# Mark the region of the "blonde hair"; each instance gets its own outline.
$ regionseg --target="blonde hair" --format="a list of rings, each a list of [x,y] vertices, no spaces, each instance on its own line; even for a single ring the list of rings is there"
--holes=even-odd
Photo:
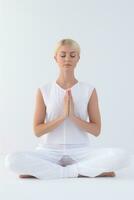
[[[55,56],[57,52],[61,46],[68,45],[72,46],[73,48],[77,50],[78,54],[80,54],[80,48],[79,44],[75,41],[71,39],[67,38],[65,39],[63,39],[57,42],[54,52]]]

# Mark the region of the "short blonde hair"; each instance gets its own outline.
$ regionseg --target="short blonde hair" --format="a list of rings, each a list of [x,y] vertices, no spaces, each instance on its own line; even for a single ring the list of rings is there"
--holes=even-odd
[[[73,48],[77,50],[78,54],[80,54],[80,45],[74,40],[67,38],[65,39],[63,39],[57,42],[54,53],[56,55],[57,52],[61,46],[68,45],[72,46]]]

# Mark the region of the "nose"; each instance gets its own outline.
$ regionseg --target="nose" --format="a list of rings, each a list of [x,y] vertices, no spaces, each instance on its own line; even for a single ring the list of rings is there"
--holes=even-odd
[[[68,55],[66,55],[65,60],[68,60],[66,61],[70,60],[70,56]]]

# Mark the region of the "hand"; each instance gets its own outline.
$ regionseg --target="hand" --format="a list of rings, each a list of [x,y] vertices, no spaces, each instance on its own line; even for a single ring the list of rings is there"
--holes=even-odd
[[[69,98],[68,91],[66,91],[64,98],[64,110],[63,117],[66,118],[69,116]]]
[[[74,104],[72,95],[71,90],[68,90],[69,102],[69,113],[68,117],[70,118],[74,116]]]

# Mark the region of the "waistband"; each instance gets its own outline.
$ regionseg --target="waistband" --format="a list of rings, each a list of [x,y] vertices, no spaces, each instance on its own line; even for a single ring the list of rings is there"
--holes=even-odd
[[[90,148],[90,146],[87,142],[87,144],[42,144],[44,145],[40,144],[37,146],[37,149],[44,148],[62,150],[69,149],[67,150],[72,149],[83,149]]]

